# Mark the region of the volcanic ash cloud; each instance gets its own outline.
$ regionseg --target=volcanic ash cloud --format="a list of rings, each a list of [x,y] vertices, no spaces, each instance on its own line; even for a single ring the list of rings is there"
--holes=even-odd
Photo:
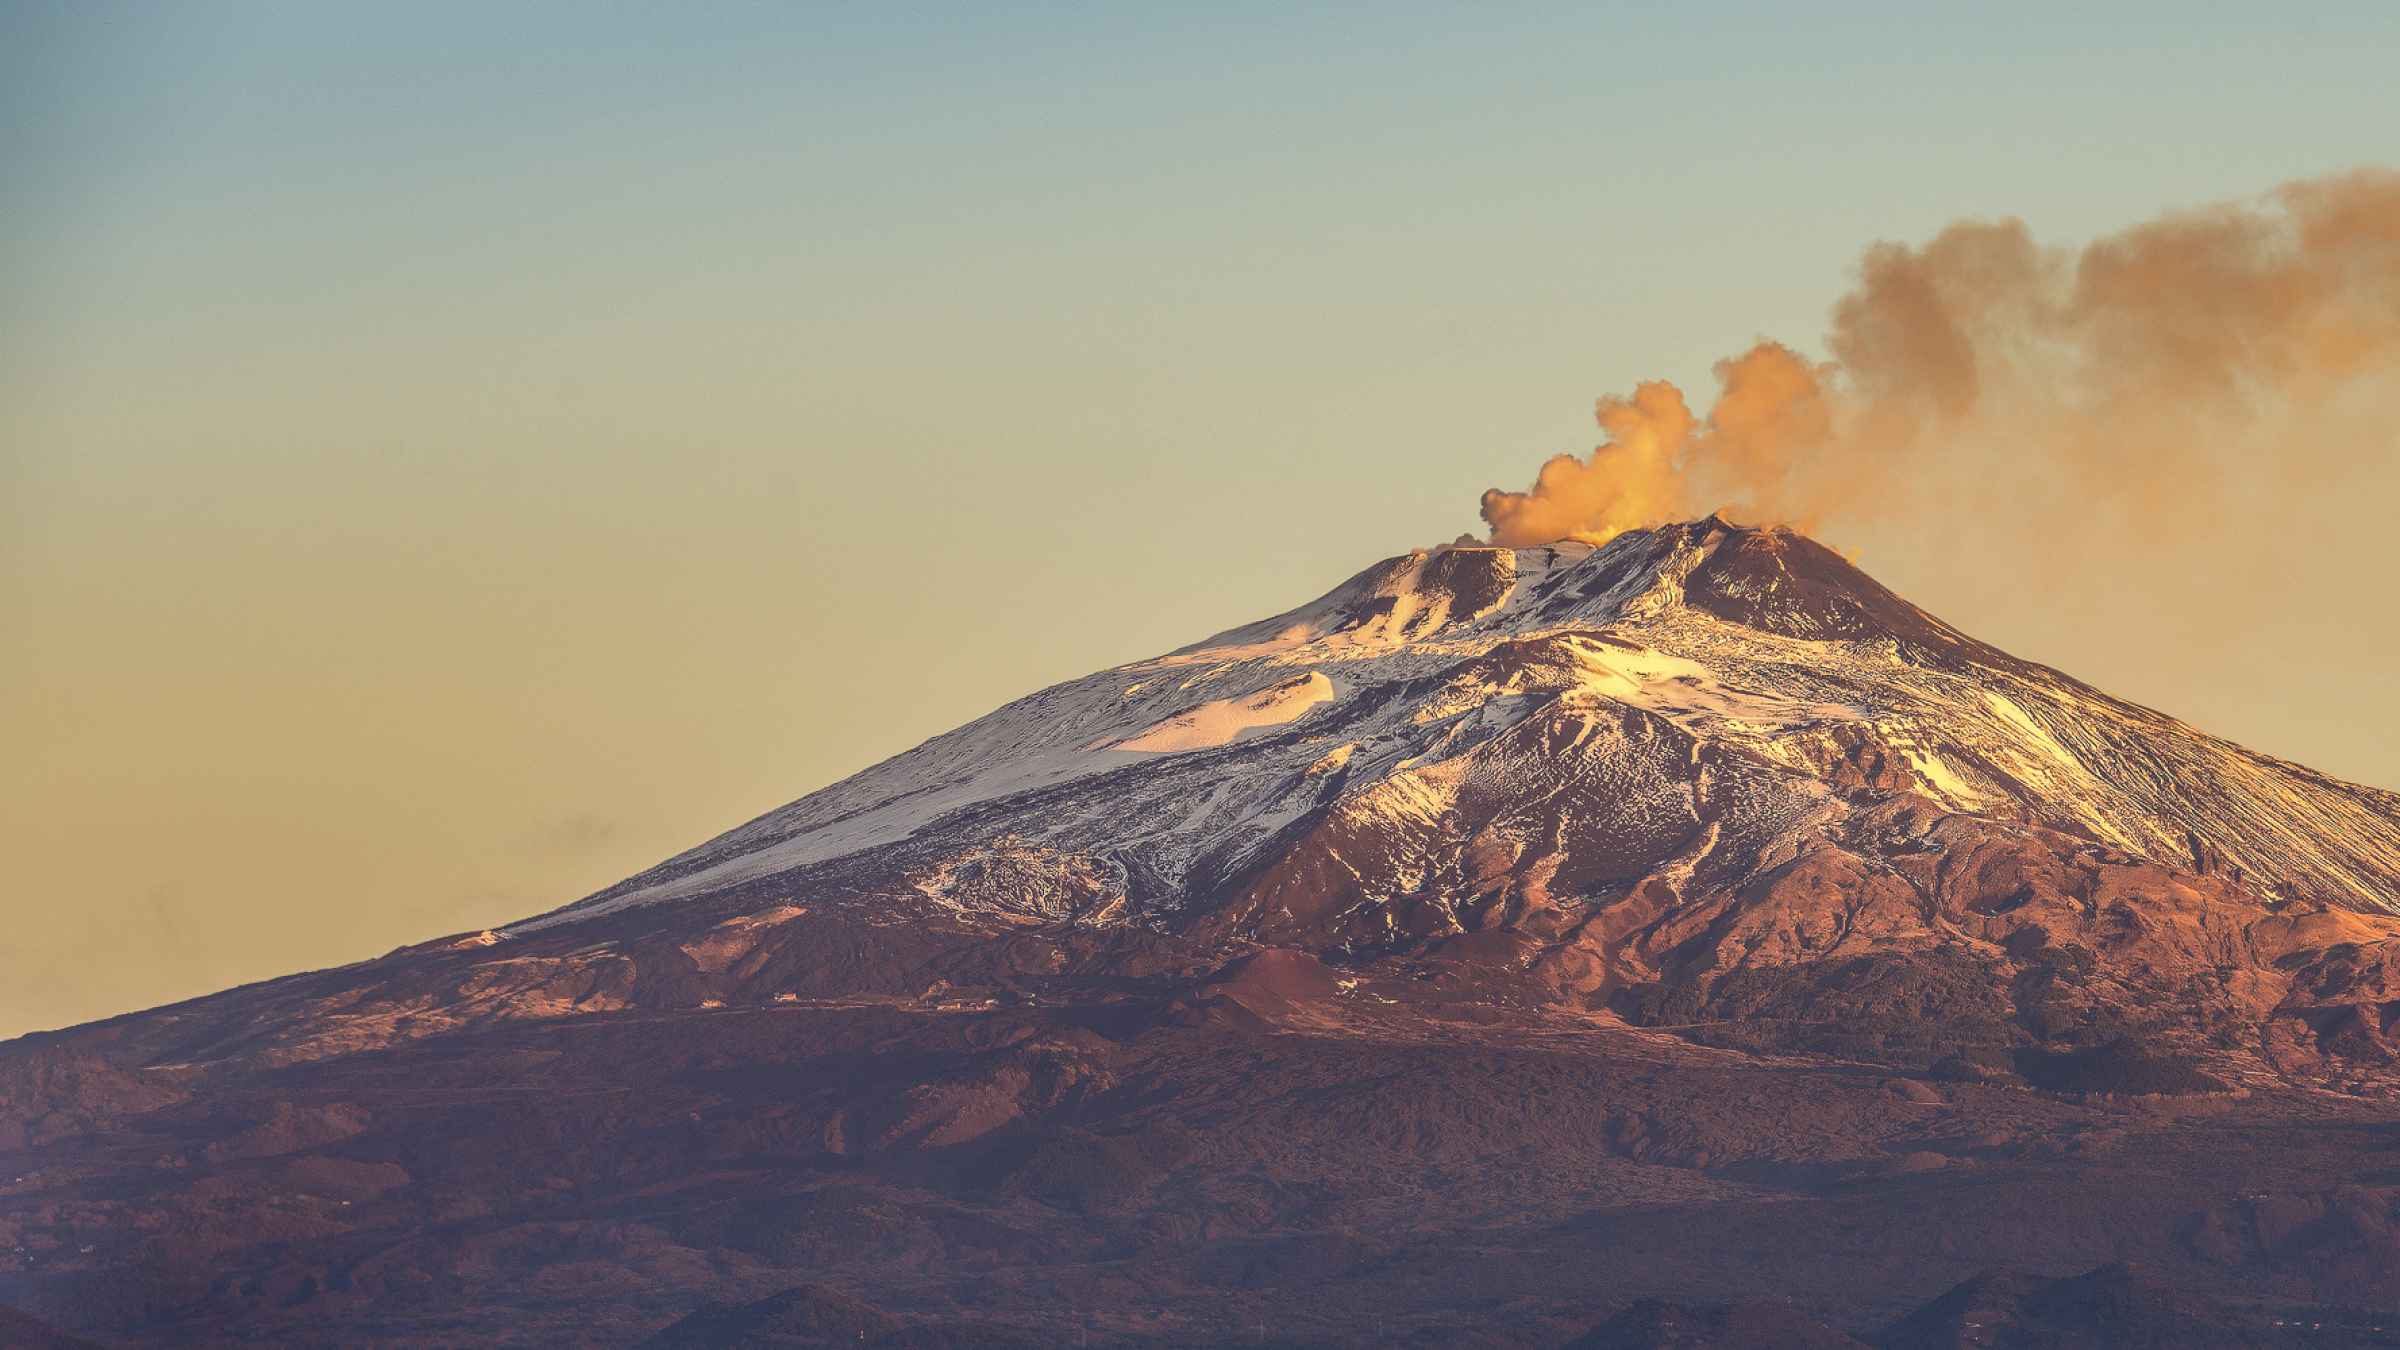
[[[1523,492],[1487,490],[1480,506],[1493,543],[1522,546],[1569,538],[1593,540],[1717,509],[1806,525],[1885,510],[1933,475],[1955,484],[2046,482],[2082,501],[2174,515],[2259,466],[2286,478],[2390,448],[2389,419],[2327,416],[2390,397],[2400,344],[2400,172],[2374,169],[2287,184],[2256,200],[2170,213],[2074,250],[2039,244],[2021,220],[1956,222],[1919,247],[1881,241],[1864,251],[1853,288],[1834,305],[1823,365],[1768,339],[1716,364],[1717,397],[1702,418],[1674,384],[1655,380],[1597,405],[1604,440],[1588,457],[1556,456]],[[2372,446],[2359,443],[2359,428],[2385,428]]]

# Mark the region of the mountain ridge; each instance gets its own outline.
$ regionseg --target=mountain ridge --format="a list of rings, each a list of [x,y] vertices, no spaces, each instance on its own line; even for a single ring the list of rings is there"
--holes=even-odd
[[[2159,782],[2142,783],[2131,829],[2098,803],[2055,801],[2057,783],[2013,784],[2006,773],[1969,772],[1980,783],[1957,783],[1948,764],[1898,756],[1946,806],[1987,809],[2008,797],[2050,824],[2078,826],[2097,839],[2172,862],[2224,861],[2295,881],[2303,898],[2363,908],[2399,910],[2400,798],[2247,750],[1977,641],[1901,599],[1822,546],[1792,531],[1743,528],[1717,518],[1620,536],[1599,550],[1575,543],[1520,550],[1458,546],[1398,556],[1370,566],[1316,600],[1159,656],[1052,686],[752,821],[576,904],[529,921],[539,925],[635,902],[704,868],[800,838],[776,857],[807,864],[903,841],[944,811],[1130,767],[1113,749],[1197,707],[1259,696],[1299,670],[1345,677],[1353,698],[1406,695],[1399,687],[1514,638],[1537,641],[1583,630],[1658,635],[1676,615],[1717,619],[1716,632],[1665,633],[1670,656],[1725,646],[1723,625],[1790,642],[1839,644],[1842,656],[1886,644],[1886,660],[1954,674],[1988,673],[2162,735],[2189,738],[2233,785],[2314,819],[2338,818],[2333,841],[2301,839],[2281,856],[2260,852],[2233,831],[2167,808]],[[2032,745],[2059,778],[2090,777],[2086,761],[2038,744],[2047,731],[2006,701],[1987,711],[2019,726],[1986,739]],[[1322,725],[1343,700],[1327,698],[1238,727],[1210,750],[1295,721]],[[1038,755],[1047,762],[1021,783],[991,773],[996,758],[1016,773]],[[1782,666],[1805,666],[1811,651],[1780,653]],[[1875,731],[1874,709],[1847,720]],[[2123,797],[2128,784],[2102,781],[2103,792]],[[884,809],[915,797],[917,813]],[[2085,729],[2092,742],[2110,740],[2103,727]],[[2155,780],[2152,764],[2132,767]]]
[[[2051,1332],[2080,1322],[2313,1319],[2379,1345],[2369,1304],[2400,1300],[2400,1176],[2388,1166],[2400,1079],[2400,916],[2391,913],[2400,799],[2259,756],[1975,641],[1802,536],[1708,520],[1582,545],[1430,550],[1383,561],[1283,614],[1037,692],[549,915],[0,1046],[0,1306],[123,1343],[576,1344],[867,1334],[892,1342],[1202,1346],[1281,1335],[1289,1345],[1546,1345],[1737,1323],[1870,1340],[1905,1316],[1912,1344],[1974,1344],[1988,1311]],[[2154,1277],[2051,1279],[2133,1259]]]

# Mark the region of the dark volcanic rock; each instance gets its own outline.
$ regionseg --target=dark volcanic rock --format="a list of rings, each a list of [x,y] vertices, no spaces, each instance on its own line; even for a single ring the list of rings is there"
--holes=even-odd
[[[12,1350],[100,1350],[98,1343],[68,1335],[32,1316],[8,1307],[0,1306],[0,1346]]]
[[[1782,1304],[1755,1302],[1687,1306],[1654,1299],[1640,1301],[1568,1344],[1567,1350],[1869,1350],[1866,1343]]]
[[[1804,639],[1894,639],[1934,650],[1968,646],[1971,642],[1882,586],[1836,553],[1813,540],[1791,531],[1735,531],[1730,542],[1709,555],[1685,580],[1684,593],[1694,608],[1763,632]]]
[[[696,1311],[641,1343],[645,1350],[825,1350],[832,1347],[864,1347],[868,1350],[1033,1350],[1055,1344],[1046,1338],[997,1326],[970,1321],[907,1323],[884,1314],[860,1300],[826,1288],[803,1285],[750,1303],[712,1306]]]
[[[2199,1293],[2170,1287],[2118,1263],[2069,1278],[2052,1279],[1993,1272],[1968,1280],[1893,1326],[1882,1339],[1888,1350],[2130,1350],[2267,1350],[2271,1347],[2400,1345],[2400,1328],[2385,1334],[2373,1316],[2319,1308],[2268,1309],[2236,1305]]]
[[[813,1347],[879,1344],[898,1331],[902,1324],[859,1299],[819,1286],[799,1286],[747,1304],[714,1305],[695,1311],[643,1343],[650,1350],[716,1350],[733,1347]]]

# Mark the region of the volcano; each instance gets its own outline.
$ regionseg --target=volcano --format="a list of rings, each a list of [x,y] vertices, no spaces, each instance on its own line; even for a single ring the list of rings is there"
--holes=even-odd
[[[1911,1344],[2219,1343],[2400,1343],[2376,1310],[2400,1302],[2400,797],[2249,751],[1982,643],[1909,604],[1806,535],[1705,519],[1578,545],[1440,548],[1386,560],[1290,612],[1036,693],[569,906],[496,929],[0,1046],[0,1303],[80,1336],[129,1344],[1220,1345]]]

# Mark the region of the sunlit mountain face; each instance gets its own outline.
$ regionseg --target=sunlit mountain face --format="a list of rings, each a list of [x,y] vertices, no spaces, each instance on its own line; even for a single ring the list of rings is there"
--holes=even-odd
[[[565,908],[497,928],[0,1047],[0,1300],[51,1331],[126,1344],[1125,1345],[1996,1344],[2108,1332],[2164,1344],[2273,1344],[2300,1317],[2339,1344],[2379,1344],[2369,1308],[2400,1298],[2400,1190],[2386,1173],[2400,958],[2400,798],[2257,754],[1988,646],[1909,604],[1806,535],[1707,518],[1581,542],[1440,548],[1385,560],[1290,612],[1030,695]]]

